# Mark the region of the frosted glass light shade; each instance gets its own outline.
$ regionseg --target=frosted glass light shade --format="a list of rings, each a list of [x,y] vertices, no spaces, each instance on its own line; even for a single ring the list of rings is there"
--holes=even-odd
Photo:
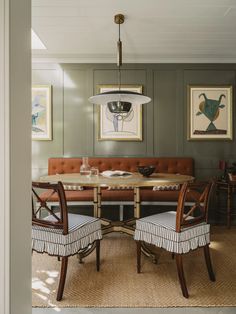
[[[130,103],[135,105],[149,103],[152,99],[139,93],[123,90],[117,90],[115,91],[111,91],[98,94],[94,96],[92,96],[88,99],[91,103],[101,105],[106,105],[110,102],[123,102]]]

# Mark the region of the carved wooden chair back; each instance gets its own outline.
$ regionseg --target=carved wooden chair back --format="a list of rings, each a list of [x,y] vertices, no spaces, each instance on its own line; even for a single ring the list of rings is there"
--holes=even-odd
[[[66,199],[64,190],[63,186],[61,182],[55,184],[40,182],[32,182],[32,224],[48,228],[55,229],[62,229],[64,235],[68,233],[68,213]],[[59,212],[54,212],[48,204],[50,202],[50,198],[56,193],[59,201]],[[45,199],[41,196],[42,190],[50,190],[51,192],[49,196]],[[41,217],[45,216],[45,211],[48,215],[50,217],[46,219]]]
[[[185,228],[207,221],[209,202],[211,193],[214,183],[213,181],[209,182],[186,183],[182,186],[179,197],[178,201],[176,219],[176,232],[180,232]],[[191,205],[187,204],[187,200],[191,199]]]

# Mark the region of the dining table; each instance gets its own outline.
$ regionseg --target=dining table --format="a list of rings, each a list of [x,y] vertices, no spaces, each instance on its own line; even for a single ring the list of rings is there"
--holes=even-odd
[[[168,187],[179,185],[181,185],[186,182],[193,182],[194,177],[187,175],[167,173],[154,173],[147,177],[144,176],[139,173],[130,173],[118,176],[105,176],[101,174],[95,175],[82,175],[79,173],[64,173],[60,174],[41,176],[39,180],[42,182],[56,183],[60,181],[63,185],[65,190],[79,190],[83,187],[93,188],[94,194],[93,203],[94,213],[94,217],[97,217],[101,219],[103,235],[112,232],[120,232],[132,235],[134,234],[136,220],[140,218],[141,210],[140,190],[143,188],[152,187]],[[101,189],[130,189],[134,191],[134,214],[132,219],[124,221],[111,221],[101,217],[102,196]],[[156,261],[156,257],[147,247],[143,247],[143,252],[147,255],[152,257],[154,262]],[[92,248],[88,250],[79,255],[81,259],[89,254]]]

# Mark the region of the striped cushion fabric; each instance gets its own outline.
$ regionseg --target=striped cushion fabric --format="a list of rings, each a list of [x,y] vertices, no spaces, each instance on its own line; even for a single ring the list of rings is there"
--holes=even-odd
[[[186,253],[199,247],[204,246],[210,242],[210,225],[205,222],[188,228],[185,228],[179,233],[175,231],[176,225],[176,212],[172,211],[168,212],[154,215],[142,218],[136,221],[136,228],[135,232],[134,239],[146,242],[167,250],[174,253]]]
[[[93,217],[82,215],[72,214],[68,214],[68,229],[69,231],[67,235],[63,235],[61,229],[55,229],[33,225],[32,228],[32,249],[38,252],[42,253],[46,252],[50,255],[69,256],[78,253],[80,250],[85,248],[96,240],[102,239],[101,227],[101,223],[99,219]],[[53,216],[49,216],[44,219],[46,220],[55,221],[55,218]]]
[[[83,188],[85,187],[76,185],[70,184],[72,185],[64,184],[63,186],[65,190],[71,190],[82,191],[85,189]]]
[[[172,185],[167,185],[159,186],[155,186],[153,187],[153,191],[164,191],[162,190],[167,191],[178,190],[180,189],[180,185],[178,184],[174,184]]]
[[[109,190],[130,190],[134,189],[134,186],[110,186],[106,189]]]

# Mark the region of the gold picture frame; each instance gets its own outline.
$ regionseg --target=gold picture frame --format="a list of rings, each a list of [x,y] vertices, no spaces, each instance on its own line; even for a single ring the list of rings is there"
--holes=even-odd
[[[52,140],[52,85],[33,85],[32,88],[32,140]]]
[[[232,85],[188,85],[187,90],[187,117],[187,138],[189,141],[198,140],[233,140],[233,118],[232,112],[233,108],[233,90]]]
[[[143,134],[142,125],[142,105],[138,105],[132,106],[130,112],[126,114],[121,114],[114,116],[114,114],[110,113],[108,107],[99,105],[98,108],[98,140],[101,141],[109,140],[118,141],[142,141],[143,139],[142,132]],[[97,93],[101,93],[115,90],[119,90],[119,85],[97,85]],[[142,85],[126,85],[128,84],[120,86],[121,89],[136,92],[142,94],[143,90]],[[114,123],[115,118],[116,120],[116,128],[115,130]]]

